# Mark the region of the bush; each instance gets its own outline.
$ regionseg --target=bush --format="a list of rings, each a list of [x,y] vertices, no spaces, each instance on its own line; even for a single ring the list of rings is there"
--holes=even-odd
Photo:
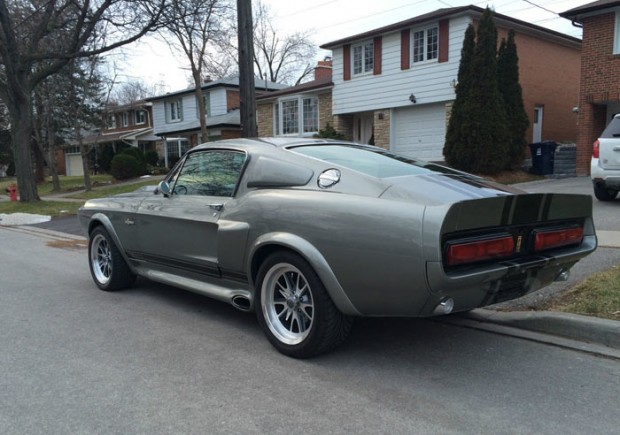
[[[344,140],[345,136],[337,131],[330,123],[326,123],[326,125],[324,129],[319,130],[318,134],[314,135],[314,137],[318,138],[322,138],[340,140]]]
[[[113,146],[108,145],[101,147],[98,153],[97,162],[100,171],[107,173],[109,173],[111,168],[111,162],[114,156]]]
[[[133,178],[140,176],[144,174],[143,166],[145,166],[144,162],[141,162],[131,155],[126,153],[123,153],[115,155],[111,162],[111,173],[114,178],[119,180]]]
[[[145,160],[147,164],[152,166],[156,166],[158,165],[159,157],[156,151],[149,151],[144,154]]]
[[[130,147],[123,150],[120,154],[128,155],[134,158],[139,162],[140,166],[139,175],[143,175],[147,173],[147,164],[144,153],[138,148],[134,147]]]

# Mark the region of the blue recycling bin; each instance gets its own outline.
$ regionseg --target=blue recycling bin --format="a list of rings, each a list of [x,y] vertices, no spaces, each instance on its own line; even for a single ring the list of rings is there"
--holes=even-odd
[[[557,146],[557,143],[553,141],[546,141],[542,142],[529,144],[532,158],[532,167],[531,172],[540,175],[546,175],[553,174],[554,170],[554,160],[555,150]]]

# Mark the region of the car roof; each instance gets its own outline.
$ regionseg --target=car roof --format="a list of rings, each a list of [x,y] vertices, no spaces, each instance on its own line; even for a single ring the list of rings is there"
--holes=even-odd
[[[219,140],[211,142],[206,142],[191,149],[194,150],[204,148],[240,146],[245,147],[268,146],[276,148],[283,148],[291,146],[306,145],[317,145],[342,144],[359,146],[363,147],[364,145],[346,141],[329,139],[321,139],[297,137],[261,137],[248,139],[244,138]]]

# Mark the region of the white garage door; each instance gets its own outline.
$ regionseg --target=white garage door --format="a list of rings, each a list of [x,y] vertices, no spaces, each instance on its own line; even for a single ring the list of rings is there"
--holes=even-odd
[[[445,104],[436,104],[396,109],[393,113],[394,137],[392,143],[392,150],[396,153],[406,156],[431,161],[443,161],[443,148],[445,139],[446,125]]]
[[[66,171],[68,176],[83,176],[84,174],[82,162],[81,154],[66,154]]]

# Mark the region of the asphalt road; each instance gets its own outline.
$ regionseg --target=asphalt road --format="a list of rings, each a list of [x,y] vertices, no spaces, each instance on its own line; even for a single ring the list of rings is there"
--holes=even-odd
[[[346,346],[317,360],[297,361],[274,352],[262,334],[254,317],[207,298],[140,280],[136,288],[113,294],[97,290],[88,273],[85,249],[73,241],[20,228],[0,227],[0,240],[3,256],[0,267],[0,433],[10,434],[115,434],[294,433],[461,433],[494,434],[505,433],[617,434],[619,416],[620,362],[562,348],[428,320],[404,319],[367,319],[358,321]]]

